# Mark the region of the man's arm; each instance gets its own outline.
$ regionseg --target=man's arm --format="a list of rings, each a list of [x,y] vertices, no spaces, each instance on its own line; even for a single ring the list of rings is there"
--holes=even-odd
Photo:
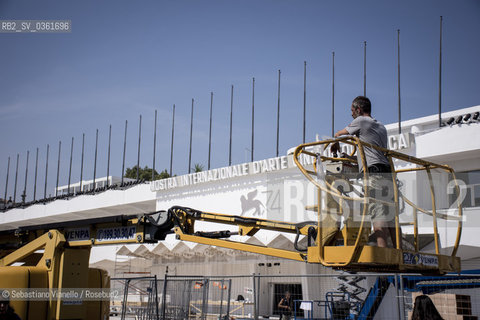
[[[282,308],[284,309],[291,310],[291,307],[289,306],[283,305],[283,300],[284,302],[285,298],[282,298],[279,303],[278,306],[278,308]]]
[[[345,128],[335,133],[334,137],[336,138],[343,135],[349,135],[349,133],[346,128]],[[334,153],[338,153],[340,150],[340,146],[338,142],[335,142],[331,147],[331,151]]]
[[[334,137],[337,138],[343,135],[355,135],[359,134],[362,120],[363,122],[363,117],[357,117],[346,127],[336,133],[335,133]],[[340,147],[338,142],[334,144],[333,144],[331,148],[331,150],[334,154],[339,152],[340,151]]]
[[[336,133],[335,133],[334,137],[336,138],[343,135],[349,135],[349,133],[346,128],[345,128],[341,130]]]

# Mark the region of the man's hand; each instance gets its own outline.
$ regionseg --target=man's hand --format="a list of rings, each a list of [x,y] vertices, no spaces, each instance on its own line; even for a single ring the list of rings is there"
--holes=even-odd
[[[340,152],[340,146],[338,142],[337,142],[333,144],[330,149],[334,155]],[[349,135],[349,133],[345,128],[335,133],[334,137],[336,138],[343,135]]]

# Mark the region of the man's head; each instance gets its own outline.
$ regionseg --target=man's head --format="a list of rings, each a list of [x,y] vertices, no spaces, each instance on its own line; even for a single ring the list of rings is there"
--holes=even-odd
[[[287,291],[285,293],[286,298],[290,298],[290,293],[291,292]]]
[[[353,101],[351,107],[352,116],[355,120],[358,116],[367,115],[369,116],[371,113],[371,103],[369,99],[367,97],[363,96],[357,96]]]

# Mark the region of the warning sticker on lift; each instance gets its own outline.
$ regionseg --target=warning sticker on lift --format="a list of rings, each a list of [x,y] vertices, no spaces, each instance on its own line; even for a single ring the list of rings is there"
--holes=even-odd
[[[403,254],[403,258],[404,264],[413,265],[420,265],[432,267],[438,267],[438,258],[437,256],[414,253],[404,252]]]
[[[136,235],[136,226],[128,226],[124,227],[103,228],[97,229],[97,234],[96,241],[98,242],[126,240],[134,240]]]

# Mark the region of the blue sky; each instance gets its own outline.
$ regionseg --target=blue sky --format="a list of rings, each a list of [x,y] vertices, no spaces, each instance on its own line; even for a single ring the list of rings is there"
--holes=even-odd
[[[188,149],[191,99],[195,98],[195,114],[192,163],[207,164],[210,91],[214,92],[212,167],[228,166],[230,86],[234,84],[233,163],[245,162],[250,146],[251,122],[251,78],[256,78],[255,99],[255,160],[274,156],[276,144],[277,72],[281,69],[280,153],[302,142],[303,96],[303,62],[307,60],[307,140],[314,140],[315,134],[328,135],[331,131],[331,53],[335,51],[336,130],[343,128],[351,120],[349,109],[352,98],[363,93],[363,40],[367,41],[367,94],[373,102],[373,115],[385,124],[397,121],[396,29],[401,29],[401,58],[402,118],[408,119],[435,113],[438,105],[439,17],[444,15],[443,60],[443,110],[447,111],[480,104],[480,36],[480,2],[475,0],[443,1],[330,1],[256,0],[100,1],[50,1],[0,0],[0,19],[67,19],[72,21],[72,32],[67,34],[0,34],[1,93],[0,98],[0,198],[4,194],[7,159],[11,156],[9,194],[13,194],[14,173],[16,154],[20,154],[17,200],[23,189],[26,151],[30,150],[29,191],[33,186],[35,148],[40,147],[37,199],[43,192],[46,144],[50,144],[49,193],[53,193],[56,176],[58,141],[62,141],[60,185],[67,184],[71,136],[75,138],[72,181],[79,181],[81,134],[86,133],[85,179],[93,178],[95,130],[99,129],[98,177],[106,174],[108,126],[112,125],[111,175],[121,176],[124,120],[129,120],[126,166],[136,165],[139,114],[143,115],[141,166],[152,166],[153,122],[154,109],[158,110],[157,169],[169,168],[170,153],[171,109],[176,104],[176,127],[173,171],[176,175],[188,172]]]

